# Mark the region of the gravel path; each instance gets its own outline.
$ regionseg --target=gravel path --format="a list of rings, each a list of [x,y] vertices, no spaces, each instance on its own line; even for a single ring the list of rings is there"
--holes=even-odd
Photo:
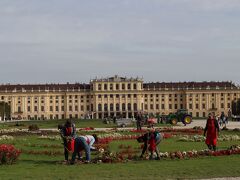
[[[203,180],[240,180],[240,177],[221,177],[223,178],[219,178],[205,179],[200,179]]]
[[[190,124],[186,126],[185,127],[182,123],[178,123],[178,126],[173,127],[175,128],[192,128],[196,126],[200,126],[204,128],[206,124],[206,120],[192,120],[194,121]],[[231,121],[227,124],[227,128],[230,129],[240,128],[240,123],[239,121],[235,122],[237,121]]]
[[[181,123],[179,122],[177,126],[173,126],[173,128],[178,129],[190,129],[196,126],[199,126],[205,128],[206,122],[206,120],[192,120],[194,121],[190,124],[186,126],[185,126]],[[228,130],[229,129],[233,129],[238,128],[240,129],[240,122],[234,122],[230,121],[227,125]],[[94,128],[95,130],[100,131],[104,131],[110,129],[111,129],[113,128]],[[40,129],[43,130],[47,130],[58,131],[56,127],[55,129],[52,128],[48,129]],[[127,127],[125,128],[117,128],[120,129],[124,129],[128,130],[126,129],[132,130],[133,128],[133,127]],[[147,127],[143,127],[144,130]],[[134,127],[134,129],[136,129],[136,127]],[[79,129],[78,127],[77,129]]]

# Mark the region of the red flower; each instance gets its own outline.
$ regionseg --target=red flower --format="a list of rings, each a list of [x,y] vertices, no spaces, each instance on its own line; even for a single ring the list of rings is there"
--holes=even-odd
[[[19,150],[15,149],[16,148],[12,145],[1,144],[0,147],[0,164],[11,164],[15,162],[19,156],[21,152]]]

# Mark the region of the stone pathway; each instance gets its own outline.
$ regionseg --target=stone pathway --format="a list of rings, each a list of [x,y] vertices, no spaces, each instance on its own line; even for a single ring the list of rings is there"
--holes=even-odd
[[[200,126],[204,128],[205,128],[206,122],[206,120],[192,120],[194,121],[190,124],[186,126],[185,127],[182,123],[178,123],[178,126],[173,127],[175,128],[192,128],[196,126]],[[229,129],[233,129],[238,128],[240,129],[240,122],[238,121],[231,121],[227,124],[227,128]]]
[[[221,177],[223,178],[219,178],[205,179],[200,179],[203,180],[240,180],[240,177]]]

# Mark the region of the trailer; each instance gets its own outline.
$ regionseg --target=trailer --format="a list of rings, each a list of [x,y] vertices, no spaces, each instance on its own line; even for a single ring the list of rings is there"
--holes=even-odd
[[[130,118],[118,118],[117,120],[116,118],[116,123],[118,127],[124,127],[132,125],[134,122],[134,120]]]

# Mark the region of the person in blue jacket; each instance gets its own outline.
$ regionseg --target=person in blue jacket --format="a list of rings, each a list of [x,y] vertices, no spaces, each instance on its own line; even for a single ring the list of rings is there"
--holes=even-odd
[[[98,140],[96,135],[95,134],[91,136],[87,135],[89,136],[80,136],[76,138],[75,137],[74,147],[74,151],[72,155],[71,164],[74,164],[75,162],[76,156],[79,152],[84,151],[85,151],[86,156],[86,160],[85,163],[89,163],[91,158],[89,157],[91,157],[90,150],[92,149],[96,149],[92,146],[94,142],[98,142],[96,141]]]

